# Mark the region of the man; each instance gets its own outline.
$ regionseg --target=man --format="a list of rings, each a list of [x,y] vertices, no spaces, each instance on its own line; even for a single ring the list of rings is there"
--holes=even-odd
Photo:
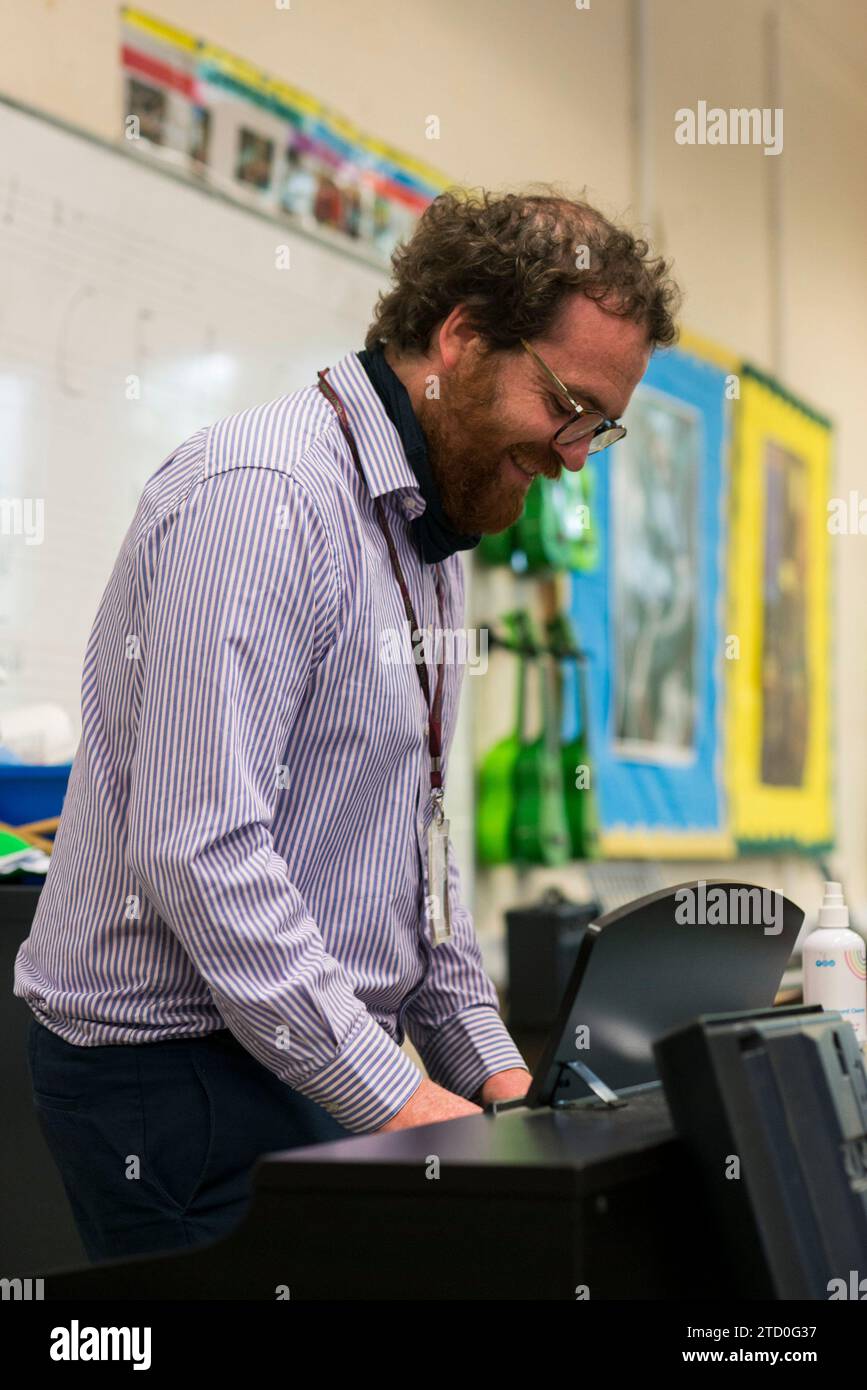
[[[384,659],[394,633],[463,628],[462,550],[517,520],[533,476],[582,467],[589,448],[609,443],[654,347],[674,340],[674,289],[665,264],[587,205],[549,197],[444,195],[434,202],[394,261],[394,285],[379,303],[363,354],[350,353],[310,387],[204,427],[168,456],[146,487],[97,613],[84,662],[81,734],[48,877],[30,935],[18,954],[15,990],[34,1011],[30,1048],[35,1104],[91,1259],[192,1245],[225,1234],[243,1215],[258,1154],[354,1133],[389,1130],[472,1114],[490,1100],[525,1094],[530,1076],[496,1009],[453,858],[445,858],[441,819],[461,670],[422,648],[422,661]],[[400,1045],[408,1033],[425,1065],[426,1078]]]

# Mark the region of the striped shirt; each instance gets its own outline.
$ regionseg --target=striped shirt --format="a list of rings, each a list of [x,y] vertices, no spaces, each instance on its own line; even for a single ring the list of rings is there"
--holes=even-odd
[[[525,1065],[497,1011],[453,858],[450,870],[453,939],[435,947],[429,943],[422,882],[431,815],[427,710],[413,663],[394,660],[394,635],[409,629],[372,498],[382,497],[420,627],[440,627],[433,568],[420,560],[409,523],[426,506],[398,436],[355,354],[348,354],[328,374],[348,413],[364,467],[361,480],[332,407],[314,385],[228,417],[195,433],[167,457],[146,485],[100,603],[86,649],[82,681],[82,729],[49,869],[29,937],[18,951],[14,988],[45,1026],[75,1045],[129,1044],[200,1035],[227,1027],[258,1061],[356,1133],[377,1129],[403,1106],[421,1081],[420,1070],[400,1046],[408,1032],[432,1079],[468,1098],[495,1072]],[[441,627],[458,631],[463,625],[463,568],[457,553],[439,565],[445,603]],[[463,666],[445,660],[442,740],[446,758],[454,730]],[[435,686],[434,651],[428,647],[431,690]]]

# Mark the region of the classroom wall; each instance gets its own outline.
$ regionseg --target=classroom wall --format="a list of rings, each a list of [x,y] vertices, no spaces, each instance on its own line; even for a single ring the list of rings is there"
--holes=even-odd
[[[674,262],[687,292],[685,324],[774,372],[833,417],[838,428],[835,496],[865,490],[867,262],[863,253],[867,203],[865,164],[867,27],[859,0],[827,0],[818,8],[796,0],[728,0],[591,0],[588,9],[558,0],[292,0],[288,8],[229,0],[150,0],[149,12],[212,40],[328,101],[361,126],[441,168],[457,182],[503,187],[550,179],[581,189],[611,214],[642,222]],[[0,91],[111,139],[119,132],[118,9],[111,0],[0,0]],[[837,638],[833,669],[840,854],[834,862],[863,923],[867,923],[867,645],[864,641],[867,537],[834,537]],[[720,106],[782,106],[785,152],[775,159],[754,147],[684,147],[674,141],[674,112],[701,99]],[[535,898],[540,885],[564,874],[479,874],[475,895],[477,919],[491,966],[498,974],[496,921],[504,903]],[[459,747],[467,752],[475,725],[489,742],[509,725],[511,693],[495,681],[469,681]],[[749,877],[782,888],[812,912],[820,895],[818,877],[798,861],[750,861]],[[473,600],[478,616],[491,597],[477,574]],[[424,138],[429,115],[440,118],[440,140]],[[694,865],[672,878],[711,874],[714,866]],[[455,771],[466,789],[470,768]]]

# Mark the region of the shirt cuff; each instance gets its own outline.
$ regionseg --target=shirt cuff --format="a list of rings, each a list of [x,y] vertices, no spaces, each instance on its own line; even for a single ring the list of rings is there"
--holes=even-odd
[[[464,1098],[471,1099],[489,1077],[501,1071],[514,1068],[529,1069],[496,1009],[490,1006],[480,1005],[471,1007],[447,1019],[420,1053],[431,1079]]]
[[[369,1133],[379,1128],[399,1112],[423,1080],[422,1072],[369,1014],[365,1014],[359,1027],[346,1041],[337,1057],[318,1073],[293,1086],[299,1092],[323,1107],[345,1128],[354,1133]]]

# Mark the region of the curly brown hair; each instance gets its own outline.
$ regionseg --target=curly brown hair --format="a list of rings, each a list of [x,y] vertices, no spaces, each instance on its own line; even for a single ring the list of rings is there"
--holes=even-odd
[[[397,247],[392,257],[392,288],[380,294],[365,342],[368,351],[385,342],[402,354],[426,353],[434,329],[459,303],[468,306],[471,324],[492,350],[517,347],[520,339],[543,336],[555,320],[568,294],[579,291],[617,313],[646,325],[650,346],[672,346],[679,334],[673,318],[681,303],[681,291],[669,274],[671,266],[661,257],[651,257],[648,243],[617,226],[590,204],[555,194],[497,194],[456,189],[441,194],[426,209],[409,240]]]

